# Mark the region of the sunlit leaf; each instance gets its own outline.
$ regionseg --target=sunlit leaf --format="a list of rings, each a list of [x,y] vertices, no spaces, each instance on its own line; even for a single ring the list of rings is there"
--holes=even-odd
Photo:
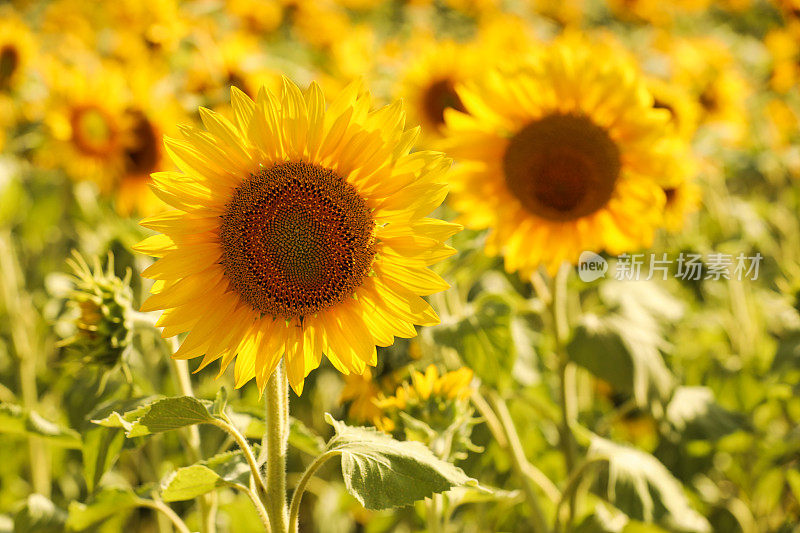
[[[327,422],[333,426],[336,432],[328,443],[327,450],[340,453],[345,484],[349,492],[367,509],[384,509],[405,506],[434,494],[446,491],[453,487],[466,485],[477,486],[477,481],[469,477],[459,468],[436,457],[428,448],[417,442],[401,442],[371,428],[349,426],[326,415]]]
[[[708,387],[677,387],[666,409],[666,418],[682,440],[716,440],[741,428],[744,422],[744,417],[723,408],[716,403],[713,393]]]
[[[31,494],[27,499],[24,504],[14,515],[14,533],[63,533],[67,516],[65,512],[59,508],[50,500],[44,496],[37,494]]]
[[[643,451],[627,446],[617,444],[592,434],[587,457],[602,461],[604,465],[602,472],[599,493],[605,498],[631,518],[645,522],[652,522],[674,530],[692,532],[703,532],[710,531],[710,526],[704,517],[692,508],[681,484],[655,457]]]

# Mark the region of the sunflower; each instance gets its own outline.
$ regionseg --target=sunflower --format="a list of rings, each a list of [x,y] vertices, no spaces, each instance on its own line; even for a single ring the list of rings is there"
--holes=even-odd
[[[12,12],[2,9],[0,13],[0,93],[14,93],[25,78],[25,74],[32,63],[36,48],[34,35],[24,22]]]
[[[77,180],[87,180],[95,182],[102,193],[109,194],[125,167],[125,153],[124,132],[127,122],[126,107],[130,97],[130,92],[121,69],[111,64],[90,64],[82,68],[65,65],[52,59],[46,65],[45,71],[50,91],[50,95],[45,114],[45,122],[50,134],[51,143],[38,152],[40,163],[45,166],[57,166],[66,170],[68,175]]]
[[[488,253],[504,255],[506,269],[528,275],[542,263],[552,272],[564,261],[576,262],[582,250],[605,251],[615,254],[649,245],[660,220],[665,197],[662,187],[675,183],[676,151],[683,148],[669,124],[669,112],[653,107],[653,100],[636,74],[636,67],[610,48],[576,37],[560,39],[528,63],[513,71],[489,73],[482,82],[461,86],[458,91],[468,113],[451,110],[445,113],[448,131],[443,145],[460,163],[452,174],[453,204],[465,225],[477,229],[492,228],[486,244]]]
[[[750,96],[751,88],[729,46],[722,41],[712,38],[675,38],[664,31],[656,40],[655,45],[666,53],[670,69],[669,83],[684,88],[692,94],[698,104],[700,124],[714,132],[722,141],[736,146],[746,140],[749,126],[745,107],[740,103]]]
[[[461,226],[426,217],[448,194],[444,175],[452,162],[441,154],[427,151],[409,153],[420,129],[405,129],[401,102],[370,112],[370,97],[357,82],[349,86],[326,109],[321,88],[313,82],[304,94],[291,82],[285,79],[279,98],[263,88],[254,102],[238,89],[231,88],[235,123],[207,109],[199,110],[208,132],[189,127],[180,128],[186,140],[166,139],[167,150],[182,172],[154,173],[154,191],[177,210],[145,219],[141,225],[162,232],[139,243],[136,250],[161,258],[141,274],[156,281],[142,310],[165,310],[158,322],[164,337],[189,332],[174,357],[186,359],[204,355],[200,369],[220,358],[222,373],[235,358],[235,386],[240,387],[254,377],[261,391],[283,356],[292,388],[300,395],[305,377],[320,364],[323,352],[339,372],[360,374],[376,362],[376,346],[392,345],[394,337],[415,337],[415,325],[438,324],[438,317],[422,297],[448,288],[448,284],[426,267],[454,253],[443,241],[459,230]]]
[[[668,231],[676,232],[682,229],[686,218],[688,214],[697,210],[701,200],[701,195],[700,188],[694,183],[688,180],[686,180],[668,187],[664,188],[665,198],[663,227]]]
[[[793,20],[784,28],[773,30],[767,34],[764,41],[772,57],[773,66],[770,84],[775,91],[784,94],[796,87],[800,81],[800,50],[798,50],[798,40],[800,40],[800,20]]]
[[[465,109],[455,89],[456,85],[471,79],[482,67],[480,48],[476,46],[457,43],[453,41],[435,41],[429,38],[421,40],[411,46],[416,51],[412,55],[413,59],[402,73],[396,91],[396,96],[401,97],[407,102],[411,118],[422,126],[423,138],[427,143],[440,137],[444,124],[444,113],[446,109],[451,108],[461,111]]]
[[[120,215],[128,216],[134,213],[144,216],[151,215],[163,210],[167,207],[150,189],[150,173],[173,168],[161,139],[166,134],[178,133],[174,125],[182,118],[183,114],[174,99],[168,95],[155,93],[148,77],[144,76],[139,79],[140,83],[133,83],[133,97],[125,109],[125,120],[123,134],[124,156],[124,168],[114,187],[115,208]]]

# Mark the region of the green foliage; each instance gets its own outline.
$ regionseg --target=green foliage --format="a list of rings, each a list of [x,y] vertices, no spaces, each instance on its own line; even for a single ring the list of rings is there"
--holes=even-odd
[[[398,441],[371,428],[349,426],[326,415],[327,422],[334,427],[336,434],[329,440],[326,450],[341,455],[342,474],[348,491],[367,509],[386,509],[409,505],[416,501],[450,489],[457,486],[477,486],[477,481],[469,477],[459,468],[438,458],[427,448],[419,443]]]
[[[44,418],[34,411],[27,410],[17,405],[0,403],[0,433],[4,433],[20,435],[29,435],[43,438],[54,444],[69,448],[81,448],[81,436],[72,429],[62,427]]]
[[[14,533],[61,533],[64,529],[65,523],[67,516],[65,512],[57,507],[52,501],[42,495],[31,494],[24,503],[15,513],[13,518],[14,522]]]
[[[212,402],[200,400],[196,398],[187,396],[163,398],[126,412],[120,413],[115,411],[103,419],[95,420],[100,426],[123,428],[127,437],[131,438],[169,431],[193,425],[210,422],[215,419],[210,410],[213,406]]]
[[[71,502],[68,511],[68,517],[66,521],[66,527],[72,531],[83,531],[94,525],[125,512],[139,505],[139,499],[132,491],[120,489],[108,488],[95,495],[89,503]]]
[[[597,436],[592,436],[587,459],[602,461],[603,467],[599,492],[603,497],[630,517],[646,522],[654,522],[673,530],[696,532],[710,532],[710,526],[706,519],[692,508],[681,484],[655,457],[635,448],[617,444]]]

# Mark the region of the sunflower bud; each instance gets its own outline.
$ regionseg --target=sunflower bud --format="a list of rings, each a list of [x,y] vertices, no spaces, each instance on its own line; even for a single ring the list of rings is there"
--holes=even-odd
[[[73,288],[69,295],[68,306],[73,312],[73,334],[59,343],[69,355],[85,363],[92,363],[108,368],[114,367],[122,358],[131,345],[132,333],[132,294],[129,285],[131,274],[129,270],[122,280],[114,274],[114,264],[113,257],[110,253],[105,271],[101,268],[99,260],[95,258],[93,270],[81,255],[75,252],[68,263],[73,271]]]

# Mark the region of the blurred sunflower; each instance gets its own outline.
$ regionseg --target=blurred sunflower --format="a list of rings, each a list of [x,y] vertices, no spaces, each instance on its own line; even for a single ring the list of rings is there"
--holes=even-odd
[[[653,100],[636,74],[636,67],[609,47],[571,36],[555,42],[536,59],[514,71],[489,73],[482,82],[459,87],[458,91],[467,113],[452,110],[445,113],[448,130],[444,148],[460,162],[452,174],[452,203],[466,225],[475,229],[492,228],[487,241],[487,253],[504,255],[506,269],[528,275],[542,263],[552,272],[564,261],[576,262],[582,250],[606,251],[615,254],[649,245],[660,222],[665,199],[663,188],[681,180],[675,164],[685,147],[671,131],[668,111],[653,108]]]
[[[117,212],[126,217],[134,213],[145,217],[163,210],[167,207],[151,190],[151,173],[172,167],[162,141],[163,135],[176,133],[176,124],[184,119],[183,114],[175,101],[168,95],[155,95],[151,84],[146,79],[133,87],[133,98],[126,108],[123,136],[124,152],[124,168],[114,188],[115,205]]]
[[[692,212],[697,210],[700,204],[701,198],[701,192],[699,187],[694,183],[688,180],[686,180],[665,188],[664,191],[666,199],[664,207],[664,218],[663,225],[666,230],[672,232],[676,232],[682,229],[687,215]]]
[[[410,119],[422,126],[423,140],[428,142],[440,137],[444,126],[444,111],[450,107],[463,112],[465,109],[455,89],[456,85],[471,79],[483,66],[479,47],[448,41],[435,41],[428,37],[411,46],[413,58],[402,74],[395,95],[404,99],[408,106]]]
[[[32,63],[36,48],[36,43],[34,35],[22,19],[4,9],[0,11],[0,94],[7,94],[16,92],[25,78],[24,74]]]
[[[143,226],[162,232],[139,243],[136,250],[161,258],[143,272],[143,276],[157,280],[142,310],[165,309],[158,323],[166,337],[189,331],[174,358],[204,356],[200,369],[220,358],[223,372],[235,358],[235,383],[238,388],[254,377],[261,391],[283,356],[292,388],[300,395],[305,377],[320,364],[323,352],[339,372],[359,374],[376,362],[376,346],[392,345],[395,336],[415,337],[415,325],[438,324],[438,316],[420,296],[442,291],[449,285],[425,267],[455,253],[442,242],[459,230],[461,226],[426,217],[448,194],[444,176],[451,162],[438,152],[409,152],[420,130],[406,130],[401,102],[370,112],[370,95],[353,83],[326,109],[322,92],[314,82],[304,94],[286,79],[279,98],[262,88],[255,102],[232,87],[235,124],[208,109],[199,110],[208,132],[189,127],[180,128],[186,140],[166,139],[167,150],[181,171],[153,174],[155,193],[177,209],[142,221]]]
[[[748,129],[746,109],[742,102],[750,93],[750,87],[729,47],[725,43],[713,38],[674,38],[665,32],[656,40],[656,45],[666,52],[671,66],[670,84],[685,88],[695,97],[699,110],[699,122],[714,130],[722,140],[734,145],[738,144],[745,140]]]
[[[96,182],[102,194],[109,194],[125,167],[125,146],[123,134],[127,124],[126,108],[130,93],[120,67],[110,64],[94,64],[90,67],[80,69],[52,60],[46,66],[46,74],[50,88],[50,95],[45,116],[45,123],[51,134],[53,142],[39,151],[40,163],[49,166],[61,166],[71,178]]]
[[[699,104],[683,86],[667,82],[658,78],[648,78],[646,84],[653,97],[654,107],[665,109],[670,113],[671,121],[675,128],[676,132],[680,138],[690,142],[696,133],[700,113]]]
[[[784,28],[776,29],[767,34],[765,38],[765,43],[772,56],[773,66],[770,82],[772,87],[776,92],[785,93],[792,89],[797,87],[800,82],[800,39],[800,20],[794,20]]]

